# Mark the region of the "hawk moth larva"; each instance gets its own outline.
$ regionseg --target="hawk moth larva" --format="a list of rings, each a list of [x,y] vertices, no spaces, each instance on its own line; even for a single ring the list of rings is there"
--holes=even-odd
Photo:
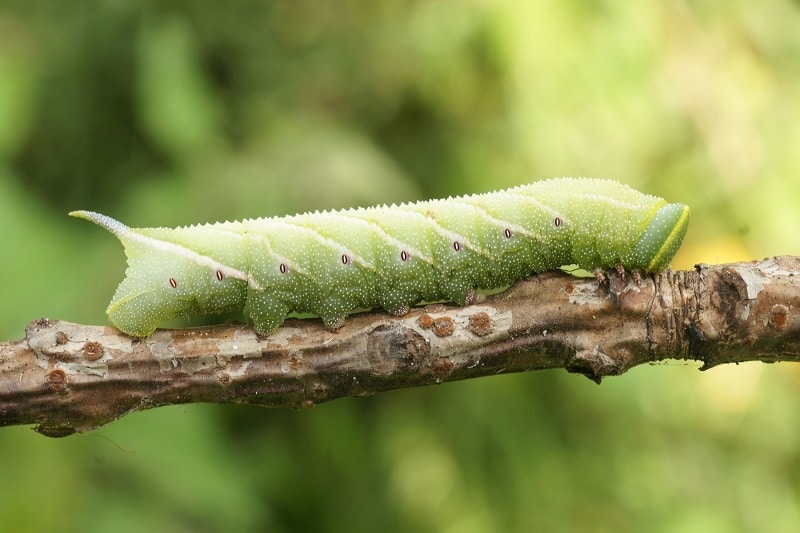
[[[106,313],[120,330],[132,336],[149,336],[162,321],[181,315],[206,314],[242,309],[261,335],[277,329],[290,311],[316,313],[330,329],[339,327],[350,312],[379,306],[401,316],[416,302],[452,301],[462,305],[471,301],[475,290],[503,287],[530,274],[575,264],[588,271],[620,266],[647,274],[665,269],[681,244],[689,221],[689,207],[644,194],[614,181],[583,178],[562,178],[542,181],[495,192],[397,205],[322,212],[173,228],[130,228],[107,216],[87,211],[73,211],[70,215],[90,220],[110,231],[123,242],[128,261],[126,276],[116,291]]]

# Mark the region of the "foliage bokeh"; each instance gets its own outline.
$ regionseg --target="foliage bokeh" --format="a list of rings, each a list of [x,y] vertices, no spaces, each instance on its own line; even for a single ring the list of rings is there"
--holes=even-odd
[[[163,2],[4,2],[0,11],[0,339],[19,338],[27,322],[41,316],[88,323],[107,323],[103,311],[125,267],[119,243],[97,228],[65,216],[71,209],[94,209],[135,225],[173,225],[480,192],[556,175],[613,177],[644,191],[691,204],[694,220],[674,267],[799,253],[796,236],[800,230],[800,8],[796,2],[569,2],[448,0]],[[509,375],[335,402],[300,412],[231,406],[179,406],[138,413],[89,435],[50,441],[23,427],[0,430],[4,482],[0,492],[0,522],[15,530],[181,530],[515,531],[788,531],[800,528],[799,372],[790,365],[743,365],[700,374],[693,365],[669,364],[635,370],[600,386],[562,372]]]

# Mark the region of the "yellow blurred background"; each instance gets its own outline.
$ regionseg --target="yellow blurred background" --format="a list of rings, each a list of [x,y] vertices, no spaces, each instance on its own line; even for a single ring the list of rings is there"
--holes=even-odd
[[[0,340],[20,338],[27,323],[40,316],[105,325],[105,307],[125,269],[121,246],[105,232],[65,215],[74,208],[101,211],[134,226],[176,225],[482,192],[554,176],[610,177],[692,208],[690,230],[673,268],[800,253],[800,4],[791,1],[549,2],[515,0],[377,0],[314,2],[305,0],[12,2],[0,7]],[[791,365],[747,364],[700,373],[694,364],[670,363],[635,369],[600,386],[562,371],[508,375],[332,402],[307,411],[200,405],[161,408],[129,416],[96,432],[52,441],[20,427],[0,429],[0,523],[14,531],[300,531],[712,531],[800,531],[800,373]]]

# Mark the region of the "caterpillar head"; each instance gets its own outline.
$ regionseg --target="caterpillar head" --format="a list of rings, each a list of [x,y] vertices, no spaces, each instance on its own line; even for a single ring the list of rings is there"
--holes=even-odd
[[[659,208],[650,220],[634,249],[635,264],[640,266],[647,273],[658,272],[667,268],[670,262],[679,248],[686,233],[690,216],[690,208],[683,204],[674,203],[665,205]]]

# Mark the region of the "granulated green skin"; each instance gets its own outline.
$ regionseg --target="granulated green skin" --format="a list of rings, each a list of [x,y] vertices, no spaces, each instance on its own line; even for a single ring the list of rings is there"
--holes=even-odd
[[[406,204],[172,228],[130,228],[97,212],[77,211],[69,214],[95,222],[115,234],[123,242],[129,267],[106,312],[121,332],[140,337],[150,335],[162,321],[178,316],[216,313],[242,309],[259,334],[268,334],[281,324],[289,312],[309,312],[320,316],[328,327],[337,328],[351,311],[379,306],[394,314],[404,314],[410,305],[423,301],[452,301],[464,305],[476,290],[503,287],[531,274],[574,264],[588,270],[621,267],[646,274],[666,269],[688,229],[689,207],[649,196],[614,181],[582,178],[559,178],[484,194]]]

